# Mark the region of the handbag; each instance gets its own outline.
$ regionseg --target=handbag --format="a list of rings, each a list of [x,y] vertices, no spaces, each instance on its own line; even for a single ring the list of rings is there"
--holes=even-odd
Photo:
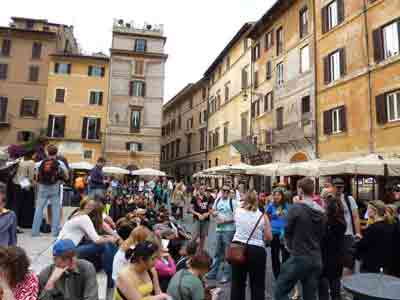
[[[247,258],[247,246],[255,231],[264,215],[263,213],[258,220],[247,240],[245,244],[235,243],[236,242],[231,242],[228,248],[227,248],[225,256],[227,261],[231,264],[242,265],[246,264]]]

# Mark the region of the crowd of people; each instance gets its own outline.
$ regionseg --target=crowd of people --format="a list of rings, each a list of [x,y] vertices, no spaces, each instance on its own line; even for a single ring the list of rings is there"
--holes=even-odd
[[[32,164],[28,156],[11,181],[0,185],[0,300],[97,300],[99,288],[96,275],[101,269],[107,276],[107,299],[120,300],[194,300],[217,299],[222,287],[230,283],[230,300],[245,300],[248,286],[251,300],[266,299],[267,247],[271,248],[272,271],[275,282],[273,293],[274,299],[337,300],[344,297],[340,279],[355,272],[356,261],[360,261],[360,272],[379,273],[400,277],[400,260],[396,257],[400,247],[400,221],[399,216],[400,184],[395,183],[389,192],[390,201],[370,200],[365,214],[360,217],[357,201],[345,192],[345,181],[338,177],[326,182],[320,194],[316,194],[315,181],[309,177],[298,180],[296,191],[289,191],[285,185],[276,184],[270,194],[253,190],[244,192],[233,186],[227,185],[216,188],[205,182],[192,185],[166,178],[152,178],[146,181],[141,178],[126,180],[106,176],[102,170],[107,161],[101,157],[89,174],[74,178],[75,196],[80,205],[63,220],[61,185],[73,177],[66,160],[59,156],[55,146],[47,146],[48,157]],[[31,207],[31,221],[33,242],[42,235],[46,225],[55,239],[52,246],[53,262],[38,274],[33,272],[25,249],[19,247],[17,241],[19,226],[26,227],[20,217],[21,211]],[[209,253],[209,235],[215,235],[215,247],[212,258]],[[189,222],[193,222],[192,231],[185,229]],[[14,204],[27,198],[28,204]]]

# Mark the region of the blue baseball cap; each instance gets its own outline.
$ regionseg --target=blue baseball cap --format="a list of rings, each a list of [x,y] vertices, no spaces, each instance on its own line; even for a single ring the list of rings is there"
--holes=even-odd
[[[76,247],[72,240],[68,239],[63,239],[65,240],[58,240],[53,247],[53,256],[58,257],[56,256],[61,256],[68,252],[75,252],[76,248]]]

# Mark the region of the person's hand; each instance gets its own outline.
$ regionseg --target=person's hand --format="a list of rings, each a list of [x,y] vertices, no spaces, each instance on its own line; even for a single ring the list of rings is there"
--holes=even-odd
[[[48,290],[53,289],[55,284],[61,277],[65,272],[67,269],[67,267],[63,268],[61,268],[55,267],[55,268],[52,273],[49,279],[46,284],[45,289],[46,290]]]
[[[198,215],[199,221],[203,221],[204,220],[204,216],[200,214]]]

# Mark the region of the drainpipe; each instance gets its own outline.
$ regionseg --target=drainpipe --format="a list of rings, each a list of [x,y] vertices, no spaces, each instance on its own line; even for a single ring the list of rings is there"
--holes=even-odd
[[[312,0],[313,12],[313,42],[314,70],[314,114],[315,144],[315,158],[318,159],[319,157],[319,136],[318,115],[318,86],[317,65],[318,61],[317,56],[317,40],[316,19],[316,13],[315,0]]]
[[[373,120],[373,113],[372,108],[373,104],[372,93],[371,70],[370,57],[370,53],[369,44],[370,44],[368,32],[367,8],[367,4],[366,0],[364,0],[363,3],[363,12],[365,31],[366,52],[367,56],[367,65],[368,71],[367,69],[368,83],[368,100],[369,118],[368,122],[369,132],[369,141],[368,145],[369,149],[369,153],[374,153],[375,151],[375,147],[373,137],[374,137]]]

